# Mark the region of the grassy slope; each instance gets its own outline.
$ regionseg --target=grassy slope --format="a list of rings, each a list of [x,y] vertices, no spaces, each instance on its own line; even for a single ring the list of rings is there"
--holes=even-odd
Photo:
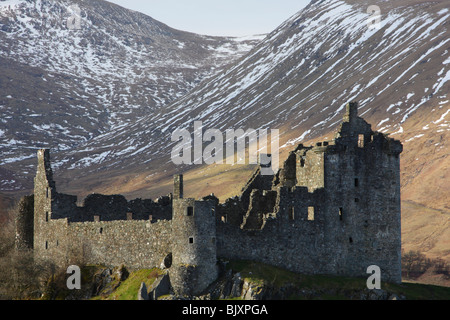
[[[288,271],[275,267],[259,263],[248,261],[231,261],[228,266],[235,272],[240,272],[243,279],[257,286],[270,285],[279,288],[287,284],[291,284],[300,289],[315,293],[313,299],[318,299],[331,300],[335,299],[344,300],[351,299],[352,296],[358,296],[358,292],[366,289],[366,279],[318,275],[303,275]],[[145,282],[148,289],[162,271],[156,268],[154,269],[147,269],[131,272],[129,277],[124,281],[114,290],[108,294],[95,297],[92,299],[99,300],[136,300],[138,291],[142,282]],[[382,289],[400,296],[404,296],[409,300],[450,300],[450,288],[422,284],[404,283],[399,285],[386,283],[382,283]],[[308,297],[292,295],[289,299],[308,299]],[[111,286],[116,286],[118,283],[112,283]]]
[[[124,281],[120,283],[116,279],[116,283],[112,284],[114,286],[119,286],[109,294],[102,293],[98,296],[94,297],[93,300],[137,300],[137,296],[142,282],[146,283],[147,289],[151,286],[156,279],[161,273],[161,270],[154,268],[152,269],[144,269],[136,271],[130,273],[129,277]]]
[[[350,298],[350,295],[366,288],[366,279],[320,275],[302,275],[271,266],[266,265],[249,261],[232,261],[229,267],[236,272],[240,272],[242,277],[251,282],[260,284],[267,283],[280,287],[288,283],[294,284],[300,288],[315,291],[319,294],[313,299],[340,299],[345,300]],[[441,300],[450,300],[450,288],[437,286],[411,283],[394,284],[388,283],[382,283],[381,289],[385,290],[400,296],[404,296],[409,300],[426,300],[430,299]],[[300,299],[305,297],[292,296],[291,299]]]

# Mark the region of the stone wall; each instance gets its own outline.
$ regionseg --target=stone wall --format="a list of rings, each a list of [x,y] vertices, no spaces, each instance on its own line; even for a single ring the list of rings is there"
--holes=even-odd
[[[37,257],[51,259],[61,266],[76,262],[112,265],[124,264],[131,268],[146,268],[159,266],[166,256],[173,254],[171,273],[172,284],[179,294],[196,294],[213,281],[217,275],[216,257],[259,261],[301,273],[330,274],[353,276],[366,276],[367,267],[373,264],[381,268],[383,281],[401,282],[400,169],[399,154],[403,151],[400,142],[373,131],[370,125],[357,115],[357,105],[348,103],[343,122],[334,140],[307,147],[300,145],[290,154],[282,169],[275,176],[262,176],[260,167],[256,168],[239,197],[230,198],[221,205],[213,194],[201,200],[183,199],[183,179],[181,175],[174,176],[174,195],[159,198],[155,201],[138,199],[130,201],[119,195],[91,195],[86,198],[82,207],[76,206],[76,197],[57,193],[51,170],[48,151],[40,150],[38,154],[38,168],[35,180],[34,207],[34,249]],[[26,243],[26,233],[31,232],[24,221],[19,229],[23,231],[21,243]]]
[[[130,220],[126,221],[108,221],[90,222],[70,223],[68,227],[68,236],[70,239],[70,245],[68,251],[72,253],[73,257],[82,257],[83,262],[90,264],[98,264],[110,266],[117,266],[123,264],[132,269],[158,267],[160,266],[163,260],[171,251],[171,235],[172,229],[170,221],[163,220],[153,223],[141,220],[137,221]]]
[[[241,225],[218,218],[217,223],[218,255],[225,258],[256,260],[298,272],[334,274],[353,276],[366,276],[367,266],[376,265],[380,267],[383,281],[401,282],[401,242],[400,173],[399,154],[403,151],[400,142],[389,138],[380,133],[372,132],[370,125],[357,115],[357,104],[348,104],[342,125],[334,141],[320,142],[312,147],[299,146],[287,159],[282,170],[277,174],[271,192],[261,188],[251,190],[247,207],[243,202],[241,212],[245,210],[244,221]],[[257,181],[256,176],[250,181]],[[230,205],[227,210],[233,210]]]

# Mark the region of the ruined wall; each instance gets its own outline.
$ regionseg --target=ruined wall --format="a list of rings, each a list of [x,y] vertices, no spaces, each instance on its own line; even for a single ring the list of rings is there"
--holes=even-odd
[[[326,147],[322,146],[322,143],[320,143],[313,148],[305,148],[297,151],[296,166],[296,175],[297,181],[296,185],[308,187],[309,191],[313,191],[316,189],[323,188],[324,186],[325,175],[324,164],[324,152]]]
[[[71,245],[67,248],[73,258],[81,257],[84,263],[117,266],[123,264],[130,268],[144,268],[159,267],[164,258],[171,252],[171,222],[163,220],[155,223],[148,221],[139,220],[139,221],[127,220],[129,221],[109,221],[89,222],[71,223],[68,227],[68,236]]]
[[[243,230],[238,227],[218,221],[217,228],[218,256],[230,259],[246,259],[258,261],[281,267],[295,272],[310,273],[334,273],[337,262],[332,260],[339,256],[335,254],[339,245],[329,243],[328,232],[331,231],[327,226],[326,208],[322,205],[323,192],[319,191],[312,193],[308,193],[307,189],[297,187],[292,190],[286,187],[281,187],[277,189],[278,196],[276,217],[268,218],[262,230]],[[309,206],[314,206],[314,217],[308,214]]]
[[[238,226],[218,220],[217,225],[218,255],[229,259],[249,259],[267,263],[298,272],[334,274],[352,276],[366,276],[367,266],[378,265],[381,269],[383,281],[401,282],[400,170],[399,155],[402,151],[401,142],[390,139],[379,133],[372,132],[370,125],[357,115],[357,104],[348,104],[342,125],[334,141],[317,143],[314,147],[299,146],[288,158],[276,184],[277,197],[273,211],[269,193],[265,197],[260,190],[251,193],[249,209],[257,212],[251,225],[260,225],[254,222],[262,219],[262,229],[245,230],[245,225]],[[292,186],[295,172],[295,187]],[[296,163],[292,162],[295,153]]]
[[[117,265],[124,264],[131,268],[146,268],[160,265],[165,256],[170,253],[171,243],[171,202],[169,197],[162,197],[157,201],[137,199],[129,202],[122,196],[91,195],[86,198],[82,207],[76,206],[77,196],[61,194],[57,192],[50,163],[50,155],[48,150],[39,150],[37,172],[35,179],[33,230],[32,234],[35,257],[52,262],[64,268],[71,263],[79,263]],[[24,231],[25,235],[30,237],[30,231]]]
[[[163,260],[171,251],[171,221],[159,221],[155,223],[148,221],[109,221],[68,223],[67,218],[47,221],[48,227],[35,246],[35,251],[38,257],[52,262],[61,267],[66,267],[71,264],[97,264],[115,266],[123,264],[130,268],[147,268],[159,266]]]
[[[367,266],[374,264],[381,267],[383,281],[401,282],[400,169],[399,154],[403,151],[400,142],[372,131],[370,125],[357,115],[357,105],[348,103],[343,121],[334,141],[317,143],[314,147],[299,146],[289,155],[284,167],[274,176],[262,176],[259,167],[255,170],[239,197],[231,198],[221,205],[212,194],[201,201],[183,198],[183,180],[181,175],[174,176],[174,196],[163,197],[155,201],[138,199],[128,202],[121,196],[90,195],[82,207],[76,207],[76,197],[57,193],[50,166],[48,151],[39,151],[34,200],[34,248],[37,256],[52,259],[61,265],[79,259],[86,263],[117,265],[122,263],[132,268],[146,268],[159,265],[169,253],[173,254],[171,277],[175,290],[182,294],[196,294],[217,278],[216,257],[259,261],[302,273],[366,276]]]

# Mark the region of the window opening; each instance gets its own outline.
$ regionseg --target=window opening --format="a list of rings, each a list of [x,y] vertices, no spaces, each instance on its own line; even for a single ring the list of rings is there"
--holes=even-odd
[[[290,206],[289,215],[289,219],[291,220],[295,220],[295,210],[293,206],[291,208]]]
[[[308,207],[308,221],[314,221],[315,217],[315,210],[313,206],[309,206],[311,207]]]
[[[363,134],[359,134],[358,137],[358,147],[360,148],[364,148],[364,136]]]

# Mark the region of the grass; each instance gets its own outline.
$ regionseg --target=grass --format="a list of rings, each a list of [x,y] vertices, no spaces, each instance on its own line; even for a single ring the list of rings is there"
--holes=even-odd
[[[312,299],[331,300],[348,300],[353,296],[357,298],[360,296],[357,293],[366,289],[366,278],[354,278],[339,276],[317,275],[305,275],[299,274],[279,268],[264,264],[250,261],[230,261],[227,267],[235,272],[240,272],[243,279],[258,286],[268,285],[279,288],[287,284],[292,285],[300,289],[315,293]],[[450,288],[438,286],[403,282],[402,284],[382,283],[380,288],[399,297],[404,296],[409,300],[450,300]],[[312,298],[301,295],[292,295],[290,299],[307,299]]]
[[[136,300],[138,292],[140,288],[142,282],[146,283],[147,289],[151,286],[158,276],[162,274],[160,269],[156,268],[151,269],[144,269],[136,271],[130,273],[129,277],[124,281],[120,283],[118,287],[109,295],[105,297],[96,297],[93,299],[110,300]]]

